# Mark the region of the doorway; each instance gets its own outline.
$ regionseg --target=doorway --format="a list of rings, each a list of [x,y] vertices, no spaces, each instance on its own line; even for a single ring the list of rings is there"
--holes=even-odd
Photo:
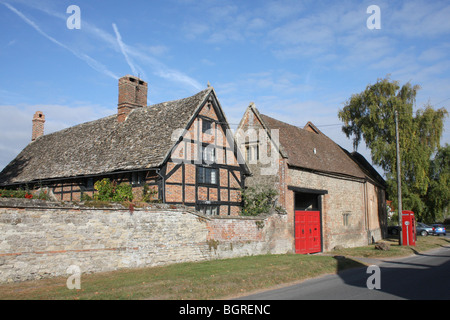
[[[305,192],[294,192],[294,221],[295,227],[294,231],[295,235],[295,252],[299,254],[317,253],[322,251],[322,231],[321,222],[322,218],[321,211],[321,193]]]

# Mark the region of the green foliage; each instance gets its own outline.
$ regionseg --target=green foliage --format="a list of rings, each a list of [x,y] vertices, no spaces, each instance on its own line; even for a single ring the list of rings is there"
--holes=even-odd
[[[50,200],[50,197],[48,193],[48,190],[45,190],[41,188],[39,191],[38,195],[38,199],[45,200]]]
[[[277,196],[277,192],[273,189],[269,188],[258,188],[250,187],[241,191],[242,202],[243,200],[243,206],[241,214],[245,216],[256,216],[261,214],[268,213],[273,207],[274,209],[275,197]]]
[[[392,81],[388,77],[378,80],[375,84],[367,86],[363,92],[353,95],[346,103],[343,109],[339,111],[338,116],[344,124],[342,130],[348,138],[353,137],[353,145],[356,150],[362,140],[370,150],[373,163],[383,169],[386,177],[388,188],[388,193],[393,201],[393,205],[397,208],[396,151],[395,111],[398,111],[399,133],[403,208],[415,211],[421,218],[429,208],[425,199],[431,184],[430,169],[432,155],[436,153],[439,147],[444,125],[443,119],[448,115],[447,110],[443,108],[436,110],[430,105],[418,110],[414,116],[415,99],[419,86],[408,83],[402,86],[396,81]]]
[[[431,181],[425,198],[426,206],[425,217],[430,223],[441,219],[445,219],[447,214],[450,203],[450,147],[447,143],[444,147],[440,148],[433,160],[431,162],[429,174]]]
[[[114,194],[113,189],[114,191],[114,187],[112,183],[109,178],[104,178],[104,179],[96,181],[94,185],[94,189],[99,192],[94,195],[94,199],[97,200],[105,201],[112,200]]]
[[[142,201],[147,202],[160,202],[160,199],[157,198],[158,192],[158,191],[159,190],[150,188],[149,185],[145,184],[144,184],[143,188]]]
[[[115,201],[119,202],[124,201],[132,201],[133,199],[132,187],[130,184],[122,182],[115,188],[112,200]]]
[[[7,198],[21,198],[32,199],[49,200],[50,198],[47,192],[47,190],[43,190],[42,187],[39,191],[39,193],[28,190],[18,189],[16,190],[0,189],[0,197]]]
[[[94,187],[99,193],[94,194],[94,200],[107,201],[132,201],[133,199],[132,189],[131,185],[123,182],[118,185],[115,180],[111,182],[109,178],[105,178],[95,182]]]
[[[4,190],[0,190],[0,197],[9,198],[25,198],[25,196],[27,193],[27,191],[21,189],[17,190],[12,190],[2,189]]]

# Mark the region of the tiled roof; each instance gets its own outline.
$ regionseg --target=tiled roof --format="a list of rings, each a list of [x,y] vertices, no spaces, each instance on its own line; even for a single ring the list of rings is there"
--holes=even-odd
[[[307,169],[314,171],[344,175],[360,178],[364,178],[365,174],[361,169],[349,156],[342,148],[316,128],[312,123],[308,123],[304,129],[294,126],[272,118],[264,114],[260,114],[261,118],[264,122],[268,129],[279,129],[279,143],[287,156],[288,164],[295,167]]]
[[[208,98],[213,91],[211,87],[187,98],[157,104],[150,106],[137,108],[130,113],[126,121],[119,123],[116,115],[85,123],[43,136],[28,145],[0,174],[0,185],[29,182],[50,179],[100,174],[118,171],[135,170],[156,167],[160,166],[169,154],[175,142],[171,138],[175,129],[184,129],[193,118],[196,111]]]

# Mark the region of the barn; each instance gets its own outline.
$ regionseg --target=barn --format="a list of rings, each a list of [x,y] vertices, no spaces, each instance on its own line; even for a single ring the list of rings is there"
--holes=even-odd
[[[329,251],[337,246],[350,247],[367,245],[383,238],[386,234],[387,219],[386,212],[386,184],[384,180],[362,155],[356,152],[350,153],[339,146],[317,128],[313,123],[309,122],[302,128],[280,121],[260,113],[252,102],[246,110],[235,133],[236,141],[252,175],[246,179],[246,186],[260,188],[264,186],[274,188],[278,195],[276,205],[283,208],[288,216],[288,229],[292,239],[293,252],[304,254]]]

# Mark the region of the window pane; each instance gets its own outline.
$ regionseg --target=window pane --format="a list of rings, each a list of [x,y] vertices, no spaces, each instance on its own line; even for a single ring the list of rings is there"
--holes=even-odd
[[[218,170],[214,168],[201,167],[197,167],[197,182],[201,184],[201,183],[208,184],[217,184],[218,182]]]
[[[251,159],[250,148],[251,147],[247,146],[245,148],[246,157],[246,161],[249,162]]]
[[[197,167],[198,173],[197,180],[198,178],[198,183],[205,183],[205,168],[201,167]]]
[[[215,184],[217,183],[216,179],[217,181],[216,176],[216,170],[214,169],[210,169],[210,182],[211,184]]]

